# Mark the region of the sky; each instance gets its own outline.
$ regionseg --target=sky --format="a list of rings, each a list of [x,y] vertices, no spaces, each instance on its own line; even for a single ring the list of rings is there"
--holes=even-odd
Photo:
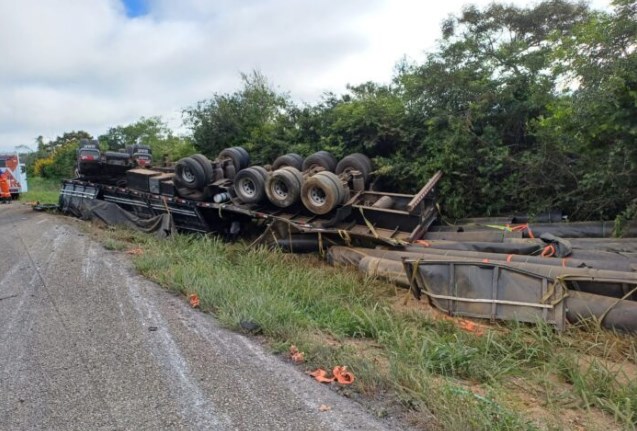
[[[316,103],[325,92],[343,93],[348,85],[369,81],[390,82],[397,62],[404,57],[420,63],[436,45],[442,21],[450,15],[459,13],[467,2],[485,7],[492,0],[320,0],[0,0],[0,151],[10,151],[21,145],[34,147],[35,137],[42,135],[47,141],[67,131],[84,130],[96,136],[115,126],[128,124],[142,117],[160,115],[179,132],[187,132],[181,125],[181,110],[217,93],[230,93],[241,88],[240,74],[260,70],[278,90],[289,93],[296,102]],[[592,0],[594,7],[608,7],[609,0]],[[512,0],[515,5],[532,5],[530,1]]]

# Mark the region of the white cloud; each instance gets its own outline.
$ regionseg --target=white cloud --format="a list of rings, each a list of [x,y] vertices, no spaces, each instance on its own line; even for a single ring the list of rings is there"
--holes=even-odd
[[[438,4],[415,0],[305,0],[216,0],[153,0],[149,15],[132,19],[127,17],[120,0],[0,0],[0,150],[9,150],[19,145],[31,144],[38,134],[52,139],[66,131],[82,129],[98,135],[109,127],[134,121],[142,116],[161,115],[174,120],[181,109],[216,92],[232,92],[240,86],[239,73],[259,69],[282,90],[287,91],[297,100],[314,101],[325,91],[342,92],[347,84],[370,80],[387,82],[391,77],[395,63],[404,55],[420,60],[424,51],[434,46],[442,20],[451,13],[459,12],[464,0],[451,0]],[[478,0],[473,3],[486,4],[491,0]]]

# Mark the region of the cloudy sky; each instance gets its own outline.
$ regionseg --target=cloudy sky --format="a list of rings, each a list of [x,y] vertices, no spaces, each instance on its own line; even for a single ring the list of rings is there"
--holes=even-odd
[[[435,45],[441,21],[450,14],[458,13],[467,2],[485,6],[491,0],[319,0],[0,0],[0,151],[12,150],[19,145],[31,145],[39,134],[50,140],[66,131],[85,130],[97,136],[112,126],[128,124],[143,116],[161,115],[173,126],[180,126],[180,110],[217,92],[232,92],[240,87],[240,73],[258,69],[275,85],[298,101],[315,102],[324,91],[342,92],[347,84],[367,81],[388,82],[397,61],[404,56],[419,62]],[[607,7],[609,0],[593,0],[595,7]],[[531,5],[530,1],[514,0],[517,5]]]

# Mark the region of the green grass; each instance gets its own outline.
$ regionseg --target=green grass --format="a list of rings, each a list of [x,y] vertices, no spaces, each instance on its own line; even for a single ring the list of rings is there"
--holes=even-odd
[[[623,336],[588,328],[570,328],[561,335],[545,324],[531,325],[513,324],[494,327],[481,336],[461,330],[451,321],[437,319],[416,307],[401,306],[407,293],[347,269],[328,267],[316,256],[299,256],[246,248],[243,244],[227,245],[212,237],[179,235],[163,241],[148,236],[121,230],[105,232],[108,249],[121,250],[127,245],[144,249],[143,254],[133,257],[137,269],[147,277],[168,288],[186,295],[196,293],[200,298],[202,311],[212,312],[226,326],[239,330],[241,321],[256,322],[275,350],[283,353],[293,343],[306,353],[306,368],[346,365],[356,374],[355,390],[371,398],[380,393],[388,393],[420,419],[419,425],[443,429],[469,429],[504,430],[562,428],[570,426],[563,415],[565,410],[584,416],[587,429],[634,429],[637,424],[637,382],[612,369],[607,363],[623,363],[634,368],[636,362],[635,337]],[[545,414],[539,416],[527,414],[527,405],[538,406]],[[586,363],[581,358],[593,358]]]
[[[29,191],[21,195],[20,200],[27,202],[38,202],[44,204],[56,204],[58,203],[61,180],[38,177],[32,177],[28,179],[28,189]]]

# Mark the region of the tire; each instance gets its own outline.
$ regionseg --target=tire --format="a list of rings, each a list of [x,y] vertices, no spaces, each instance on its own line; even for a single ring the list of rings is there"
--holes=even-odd
[[[339,162],[336,168],[335,172],[338,176],[342,173],[348,173],[349,171],[356,170],[360,172],[363,176],[365,183],[367,183],[371,169],[371,161],[367,157],[359,153],[355,153],[357,154],[352,154],[345,157]]]
[[[261,172],[253,167],[252,167],[241,170],[235,177],[233,185],[236,196],[244,203],[257,203],[262,201],[265,197],[265,180]]]
[[[334,173],[323,171],[311,177],[305,181],[302,188],[301,197],[304,206],[311,212],[318,215],[326,214],[333,210],[338,205],[344,203],[345,197],[345,192],[342,184],[340,180]]]
[[[190,157],[197,161],[202,167],[204,171],[206,179],[206,184],[213,182],[214,177],[214,173],[211,162],[207,157],[201,154],[197,154],[190,156]]]
[[[286,208],[292,205],[298,201],[300,197],[301,189],[303,182],[302,174],[296,169],[291,167],[284,167],[273,172],[269,177],[266,183],[266,195],[271,203],[281,208]]]
[[[191,157],[181,158],[176,164],[175,169],[175,176],[174,178],[175,186],[186,188],[192,190],[202,190],[206,184],[206,175],[200,163]]]
[[[248,152],[245,148],[238,146],[234,147],[230,147],[237,150],[241,155],[241,169],[243,169],[247,168],[250,164],[250,157]]]
[[[325,151],[320,151],[307,157],[303,162],[302,169],[306,171],[314,167],[321,167],[330,172],[334,172],[337,164],[335,158],[329,153]]]
[[[292,157],[296,158],[301,165],[302,165],[304,158],[304,157],[299,154],[295,153],[289,153]]]
[[[244,167],[245,158],[241,152],[235,147],[232,148],[227,148],[221,151],[218,156],[218,159],[222,160],[227,159],[231,159],[237,173],[239,171]]]
[[[288,166],[296,168],[298,170],[302,170],[303,166],[303,158],[299,155],[294,153],[289,153],[279,157],[273,162],[272,167],[273,170],[276,170],[282,167]]]
[[[251,166],[250,168],[255,170],[259,172],[262,176],[264,180],[264,184],[266,182],[269,176],[269,172],[263,167],[254,165],[256,166]]]
[[[288,171],[296,178],[299,185],[299,192],[304,180],[302,172],[295,168],[291,167],[287,166],[289,167],[284,167],[280,169]]]

